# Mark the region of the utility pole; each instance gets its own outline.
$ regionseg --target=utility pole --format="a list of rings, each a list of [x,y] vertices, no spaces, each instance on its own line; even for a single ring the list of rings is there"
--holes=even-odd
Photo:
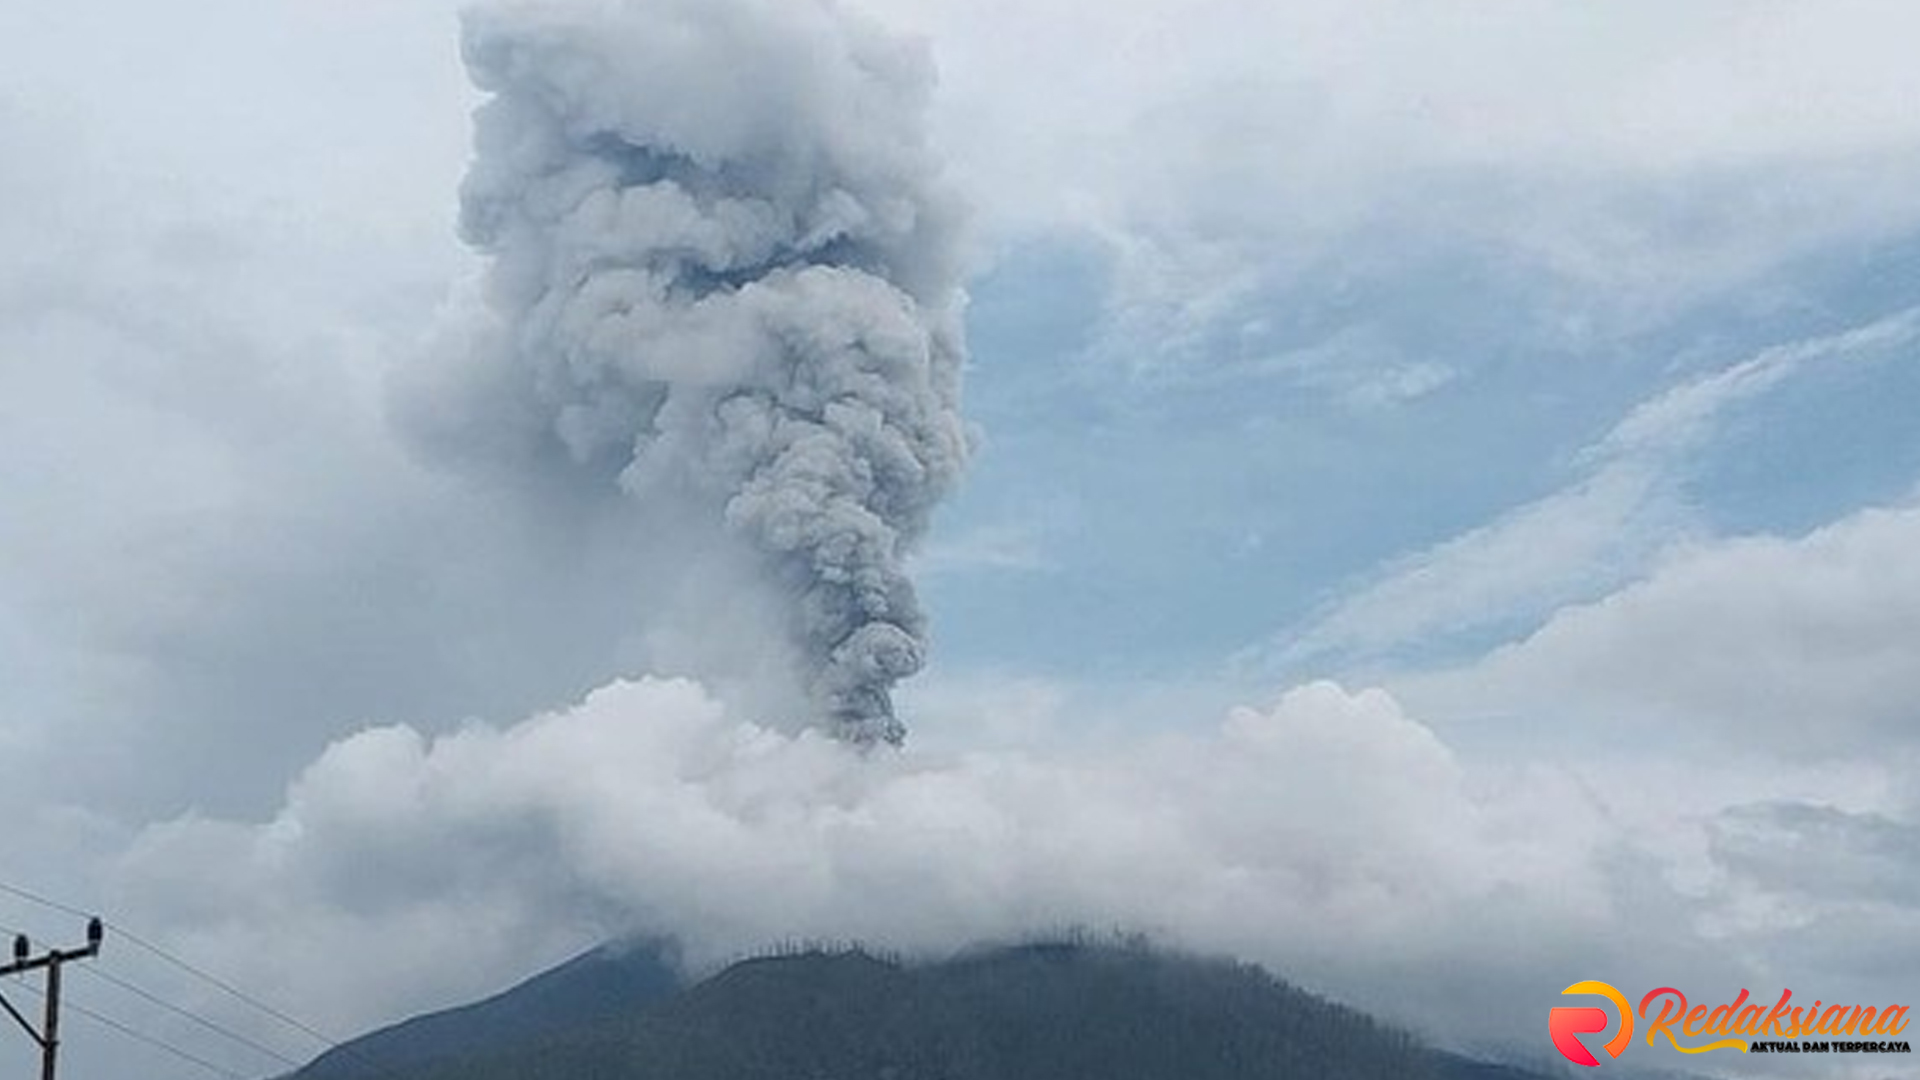
[[[25,935],[16,935],[13,945],[13,962],[0,967],[0,977],[43,968],[48,972],[43,1025],[38,1030],[4,996],[0,996],[0,1007],[18,1023],[42,1049],[42,1080],[55,1080],[61,983],[61,966],[66,962],[89,958],[98,954],[105,933],[101,918],[93,917],[87,924],[87,945],[74,949],[50,949],[38,957],[31,956],[31,946]]]

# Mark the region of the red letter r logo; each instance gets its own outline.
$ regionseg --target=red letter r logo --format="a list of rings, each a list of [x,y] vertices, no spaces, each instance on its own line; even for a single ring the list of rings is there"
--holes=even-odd
[[[1611,1021],[1605,1009],[1590,1007],[1555,1007],[1550,1010],[1549,1029],[1553,1044],[1568,1060],[1583,1066],[1597,1066],[1599,1062],[1578,1038],[1579,1034],[1604,1031]],[[1568,987],[1562,994],[1596,994],[1606,997],[1615,1004],[1622,1019],[1621,1031],[1603,1048],[1616,1059],[1631,1040],[1633,1028],[1633,1016],[1623,995],[1610,985],[1595,981],[1583,981]]]

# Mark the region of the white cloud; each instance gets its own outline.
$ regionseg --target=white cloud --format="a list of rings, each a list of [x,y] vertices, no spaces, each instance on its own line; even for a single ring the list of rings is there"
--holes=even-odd
[[[1413,159],[1558,165],[1573,162],[1653,171],[1914,146],[1917,131],[1906,103],[1918,80],[1891,39],[1916,26],[1911,10],[1887,0],[1858,0],[1809,10],[1711,0],[1677,7],[1645,0],[1611,6],[1605,14],[1548,6],[1493,6],[1458,0],[1411,9],[1385,1],[1304,0],[1256,5],[1237,0],[1208,0],[1176,9],[1137,0],[1105,5],[1097,12],[1060,0],[981,7],[952,0],[869,0],[865,5],[897,23],[926,31],[942,46],[958,128],[976,138],[968,112],[990,110],[1008,117],[1024,102],[1029,126],[1089,120],[1075,146],[1054,151],[1063,158],[1096,150],[1080,173],[1115,173],[1110,137],[1142,133],[1142,122],[1157,116],[1171,132],[1188,106],[1212,97],[1199,137],[1235,135],[1210,145],[1229,161],[1293,161],[1296,174],[1333,159],[1389,169]],[[1036,103],[1026,92],[1043,70],[1052,93]],[[1150,165],[1156,146],[1142,146],[1129,162]]]
[[[1053,564],[1046,552],[1044,529],[1029,520],[977,527],[953,536],[932,540],[924,551],[913,557],[912,564],[923,575],[957,575],[985,571],[1035,572],[1051,568]]]
[[[1720,815],[1713,839],[1721,862],[1731,870],[1773,891],[1861,906],[1886,905],[1907,908],[1920,916],[1920,828],[1878,813],[1849,813],[1830,806],[1778,800],[1733,808]]]
[[[930,952],[1067,924],[1145,929],[1172,943],[1257,959],[1326,989],[1471,1041],[1532,1033],[1518,1018],[1533,990],[1604,968],[1637,978],[1736,978],[1760,946],[1744,940],[1706,942],[1692,926],[1698,905],[1644,870],[1669,858],[1634,838],[1551,764],[1479,772],[1382,692],[1316,684],[1292,690],[1270,709],[1236,708],[1214,727],[1185,734],[968,752],[859,753],[813,734],[785,735],[739,720],[692,682],[647,680],[606,686],[575,707],[504,727],[476,725],[434,738],[400,726],[368,730],[338,742],[300,776],[273,817],[254,822],[188,818],[148,828],[113,866],[111,888],[132,913],[205,962],[343,1029],[484,987],[514,963],[531,964],[602,930],[677,934],[698,965],[790,937],[852,938]],[[355,969],[331,962],[346,948],[366,959]]]
[[[1570,284],[1569,309],[1638,319],[1670,313],[1812,250],[1910,231],[1920,222],[1920,126],[1908,104],[1920,87],[1897,41],[1919,31],[1912,9],[1893,0],[1861,0],[1817,6],[1636,0],[1604,9],[1448,0],[1411,7],[1382,0],[1211,0],[1174,6],[1130,0],[1090,8],[1064,0],[983,6],[972,0],[868,0],[891,21],[928,32],[942,64],[942,135],[992,227],[1001,232],[1076,225],[1105,236],[1122,256],[1109,345],[1119,355],[1150,358],[1205,326],[1242,317],[1249,303],[1300,277],[1363,273],[1423,242],[1519,265],[1544,282]]]
[[[1720,745],[1811,759],[1855,755],[1869,749],[1911,752],[1920,733],[1920,666],[1920,567],[1920,509],[1908,506],[1864,510],[1802,537],[1755,536],[1703,544],[1676,552],[1644,579],[1597,600],[1560,611],[1535,633],[1463,669],[1402,684],[1416,698],[1446,712],[1460,706],[1521,715],[1585,717],[1585,728],[1628,734],[1666,726]]]
[[[1572,487],[1512,511],[1488,524],[1389,566],[1379,581],[1337,601],[1303,628],[1278,635],[1273,660],[1287,668],[1340,652],[1375,654],[1412,641],[1426,641],[1492,625],[1578,595],[1602,589],[1653,556],[1667,539],[1686,528],[1687,516],[1662,486],[1664,478],[1644,462],[1614,463]]]
[[[1610,432],[1576,456],[1586,474],[1573,484],[1452,539],[1389,564],[1371,582],[1336,600],[1303,625],[1291,628],[1242,660],[1292,667],[1333,655],[1376,655],[1404,644],[1544,616],[1565,604],[1592,599],[1637,577],[1677,545],[1694,540],[1698,527],[1685,490],[1689,467],[1731,412],[1811,370],[1883,362],[1912,344],[1920,330],[1920,313],[1909,309],[1841,333],[1769,348],[1741,362],[1679,384],[1632,409]]]
[[[1588,455],[1595,460],[1641,454],[1686,454],[1711,438],[1717,422],[1732,408],[1762,396],[1809,366],[1870,362],[1913,342],[1920,327],[1920,309],[1906,309],[1839,333],[1771,347],[1746,360],[1682,384],[1660,394],[1632,410]]]
[[[504,728],[474,726],[432,739],[405,728],[373,729],[338,742],[291,786],[279,814],[257,826],[191,818],[150,828],[122,863],[120,881],[129,899],[166,926],[234,929],[298,918],[379,925],[417,904],[486,905],[502,892],[529,891],[560,906],[583,895],[632,926],[684,934],[697,955],[711,959],[784,936],[859,937],[910,947],[941,947],[1069,920],[1122,920],[1206,941],[1241,932],[1305,948],[1333,929],[1371,950],[1393,948],[1436,911],[1566,867],[1563,857],[1519,837],[1491,837],[1450,753],[1379,692],[1350,696],[1329,685],[1298,690],[1272,712],[1237,711],[1214,733],[1044,760],[1020,751],[863,757],[815,734],[788,736],[735,720],[693,683],[646,681],[606,686],[577,707]],[[249,975],[265,978],[278,961],[235,954]],[[204,867],[223,867],[219,889],[208,891]],[[521,905],[531,919],[557,908],[538,901]],[[1258,930],[1239,911],[1259,903]],[[1422,915],[1394,899],[1419,896]]]
[[[1764,934],[1772,943],[1769,975],[1778,980],[1794,979],[1803,984],[1840,987],[1875,979],[1906,994],[1920,959],[1920,830],[1911,821],[1872,811],[1848,811],[1826,803],[1775,799],[1730,808],[1713,821],[1710,836],[1715,860],[1731,883],[1727,892],[1739,900],[1726,904],[1716,922],[1749,934]]]

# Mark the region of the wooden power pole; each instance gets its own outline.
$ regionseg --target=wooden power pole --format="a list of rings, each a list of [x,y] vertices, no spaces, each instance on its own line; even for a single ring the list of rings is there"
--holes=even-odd
[[[32,956],[30,943],[24,934],[14,938],[12,962],[0,967],[0,977],[44,968],[47,972],[43,1023],[38,1029],[4,997],[0,995],[0,1007],[18,1023],[42,1050],[42,1080],[54,1080],[59,1039],[59,1007],[61,991],[61,966],[66,962],[89,958],[98,954],[104,935],[103,922],[96,916],[87,924],[87,945],[73,949],[50,949],[38,956]]]

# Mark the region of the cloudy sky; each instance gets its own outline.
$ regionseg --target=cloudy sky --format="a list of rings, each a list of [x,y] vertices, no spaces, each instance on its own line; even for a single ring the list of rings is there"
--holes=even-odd
[[[0,0],[0,812],[0,881],[108,916],[331,1034],[476,996],[615,932],[677,934],[698,966],[785,936],[862,938],[930,952],[1068,923],[1145,929],[1179,945],[1243,956],[1464,1047],[1544,1050],[1544,1010],[1581,978],[1727,1001],[1741,988],[1876,1004],[1920,997],[1920,123],[1919,12],[1900,2],[1550,2],[849,0],[861,33],[900,32],[907,82],[932,58],[924,133],[965,205],[970,471],[909,560],[933,626],[929,666],[898,693],[908,749],[863,757],[792,722],[742,659],[771,648],[764,600],[646,505],[568,477],[500,472],[431,434],[421,417],[458,406],[426,372],[460,355],[486,262],[456,231],[476,108],[454,0]],[[677,17],[726,58],[649,90],[703,127],[735,117],[731,87],[831,69],[838,14],[776,19],[773,1],[581,3],[630,29]],[[317,1047],[133,948],[100,967],[297,1058]],[[276,1062],[103,982],[74,981],[74,1000],[248,1076]],[[209,1071],[75,1020],[70,1075],[95,1080],[135,1064],[161,1080]],[[54,941],[79,929],[71,915],[0,893],[0,926]],[[858,119],[797,98],[792,127],[862,142]],[[1729,1062],[1637,1047],[1639,1064],[1732,1072]]]

